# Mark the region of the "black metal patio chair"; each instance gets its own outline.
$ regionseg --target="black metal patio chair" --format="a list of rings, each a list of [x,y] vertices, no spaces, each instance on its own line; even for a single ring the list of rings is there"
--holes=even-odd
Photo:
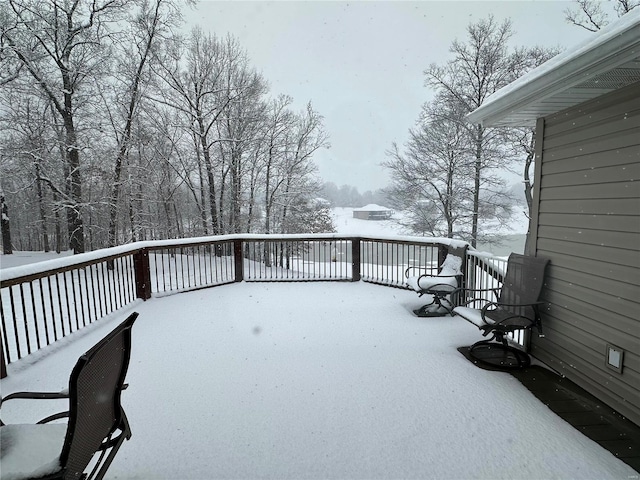
[[[477,326],[485,337],[491,334],[491,338],[479,341],[469,347],[469,354],[476,359],[496,366],[520,368],[530,365],[530,357],[526,351],[510,344],[508,336],[519,330],[530,331],[535,327],[540,337],[544,337],[539,309],[544,303],[539,301],[544,282],[545,270],[549,262],[547,258],[521,255],[512,253],[509,257],[505,276],[501,289],[461,289],[466,299],[465,306],[473,303],[474,307],[458,306],[453,309],[454,314],[458,315]],[[473,295],[482,292],[493,292],[497,300],[491,301]],[[475,308],[480,303],[482,308]]]
[[[68,390],[56,393],[42,392],[17,392],[0,399],[0,404],[15,399],[69,399],[69,410],[51,415],[34,424],[3,424],[0,420],[0,466],[2,479],[102,479],[123,441],[131,437],[131,432],[127,418],[121,406],[121,391],[127,387],[124,382],[130,360],[131,344],[131,328],[139,313],[133,313],[115,329],[79,358],[71,373]],[[67,423],[49,423],[67,417]]]
[[[449,246],[447,255],[436,276],[429,274],[411,275],[412,272],[421,267],[408,267],[405,271],[406,282],[408,286],[417,292],[420,297],[426,294],[431,296],[431,302],[417,309],[413,310],[414,314],[420,317],[435,317],[447,314],[453,315],[452,311],[457,303],[457,294],[462,282],[466,253],[468,245],[458,247]]]

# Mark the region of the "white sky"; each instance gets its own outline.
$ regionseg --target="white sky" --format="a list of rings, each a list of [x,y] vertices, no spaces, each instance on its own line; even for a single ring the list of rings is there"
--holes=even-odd
[[[448,49],[454,38],[465,39],[467,25],[493,14],[498,21],[511,17],[515,34],[512,40],[514,45],[536,45],[569,47],[591,34],[585,30],[565,23],[563,10],[572,4],[567,1],[508,1],[332,2],[226,2],[205,0],[198,3],[197,10],[184,11],[187,25],[200,25],[204,30],[218,35],[233,34],[247,52],[253,66],[262,72],[270,83],[272,95],[287,94],[294,98],[296,108],[301,109],[309,101],[325,118],[325,127],[330,137],[331,148],[315,154],[319,176],[326,181],[357,186],[360,191],[385,187],[388,182],[387,172],[379,166],[392,142],[405,143],[409,129],[417,119],[422,104],[430,98],[431,93],[424,85],[424,70],[432,63],[443,63],[450,59]]]

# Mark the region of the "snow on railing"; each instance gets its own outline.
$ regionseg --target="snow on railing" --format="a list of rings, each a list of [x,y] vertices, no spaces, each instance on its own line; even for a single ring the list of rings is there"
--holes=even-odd
[[[384,236],[374,238],[328,234],[311,235],[233,235],[137,243],[0,271],[1,360],[2,376],[6,375],[6,365],[37,351],[113,312],[129,305],[137,300],[242,281],[361,281],[407,289],[405,281],[407,268],[434,274],[444,259],[449,245],[456,246],[464,242],[443,238]],[[495,288],[500,286],[507,261],[469,250],[465,278],[467,288]]]

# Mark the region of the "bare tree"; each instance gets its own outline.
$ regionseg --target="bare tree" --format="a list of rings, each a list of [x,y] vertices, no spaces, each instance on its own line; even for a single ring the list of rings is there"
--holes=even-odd
[[[240,233],[242,226],[242,207],[244,203],[244,191],[243,184],[248,164],[254,158],[251,154],[254,141],[260,134],[260,122],[263,118],[263,104],[261,100],[267,91],[267,85],[262,75],[250,66],[245,53],[233,38],[227,37],[224,45],[229,63],[225,75],[225,89],[219,93],[219,104],[223,104],[222,115],[217,119],[218,149],[222,178],[221,188],[219,195],[220,218],[225,219],[224,230],[229,233]]]
[[[272,139],[267,115],[268,95],[266,80],[250,65],[246,53],[234,37],[219,38],[194,29],[185,39],[174,34],[179,0],[0,0],[0,83],[0,114],[3,161],[3,181],[8,200],[14,209],[12,228],[18,238],[30,246],[46,245],[53,230],[58,240],[66,235],[74,252],[145,238],[261,230],[267,167],[271,164],[269,191],[276,191],[269,220],[277,232],[298,214],[298,207],[316,192],[311,154],[326,142],[319,115],[310,108],[300,117],[290,112],[286,127]],[[59,222],[59,213],[66,213],[67,222]]]
[[[395,142],[387,153],[388,158],[382,165],[391,171],[392,182],[389,192],[389,198],[393,199],[393,206],[409,212],[409,221],[405,226],[415,233],[449,237],[468,238],[469,213],[473,211],[471,202],[468,201],[471,193],[469,185],[473,183],[474,173],[472,158],[472,145],[469,140],[467,128],[457,103],[451,104],[442,96],[433,102],[425,104],[418,125],[409,131],[409,138],[403,153]]]
[[[13,53],[10,43],[11,32],[16,28],[17,23],[15,18],[11,13],[7,5],[0,3],[0,86],[5,85],[15,80],[19,77],[24,65]]]
[[[207,185],[207,194],[212,234],[222,234],[218,192],[220,186],[216,180],[215,151],[217,144],[228,139],[220,139],[217,132],[218,120],[227,105],[244,92],[227,88],[226,77],[230,66],[236,56],[244,55],[236,41],[230,36],[226,41],[212,35],[204,35],[200,29],[196,28],[191,31],[186,45],[180,43],[179,39],[169,44],[169,48],[157,69],[158,76],[163,79],[166,89],[150,97],[156,102],[161,103],[176,109],[184,114],[186,119],[186,126],[192,133],[202,175],[202,186]],[[237,49],[225,48],[225,44],[235,45]]]
[[[10,219],[9,215],[8,206],[5,200],[4,194],[0,188],[0,197],[1,211],[0,209],[1,218],[0,223],[2,232],[2,236],[3,254],[12,254],[13,252],[11,239],[10,224]]]
[[[293,127],[295,120],[294,114],[289,108],[292,102],[292,97],[281,95],[269,103],[269,114],[266,138],[264,177],[264,200],[265,216],[264,233],[272,233],[273,213],[284,177],[279,175],[287,147],[288,133]]]
[[[170,0],[145,0],[133,14],[133,18],[127,23],[130,29],[130,38],[121,40],[115,46],[119,51],[119,61],[116,67],[116,82],[120,79],[125,78],[121,96],[124,104],[122,118],[116,125],[115,134],[118,144],[113,174],[112,187],[109,203],[108,247],[117,245],[117,213],[122,184],[122,171],[131,147],[132,131],[137,111],[142,98],[142,91],[148,80],[149,65],[153,60],[154,51],[159,40],[166,40],[169,29],[180,19],[175,4]],[[134,55],[131,48],[135,44]]]
[[[492,15],[468,26],[466,42],[455,40],[450,48],[454,57],[443,66],[433,64],[425,71],[426,85],[432,87],[451,104],[457,103],[463,114],[469,113],[483,104],[488,97],[549,57],[554,52],[537,47],[531,48],[511,48],[508,43],[513,35],[510,19],[498,24]],[[500,212],[505,214],[509,210],[504,208],[505,197],[504,182],[497,173],[508,168],[515,158],[509,150],[510,130],[505,128],[488,128],[481,125],[467,125],[467,133],[473,149],[473,185],[471,190],[472,204],[470,243],[475,247],[480,234],[479,219],[491,217]]]
[[[564,10],[566,22],[581,27],[589,31],[594,32],[598,31],[609,23],[609,19],[613,15],[620,17],[640,5],[640,0],[617,0],[606,2],[606,3],[599,0],[574,0],[574,6]]]
[[[66,208],[70,239],[70,247],[76,253],[83,252],[85,247],[84,228],[82,214],[83,203],[80,152],[82,148],[79,143],[76,114],[78,97],[82,95],[82,87],[90,75],[101,66],[105,58],[105,53],[103,37],[108,35],[108,24],[123,7],[123,0],[75,0],[71,1],[51,0],[44,2],[37,0],[8,0],[10,11],[15,19],[15,26],[2,34],[5,46],[29,74],[51,102],[60,118],[64,129],[64,156],[66,164],[66,193],[69,203]]]
[[[513,34],[510,19],[498,24],[492,16],[486,18],[468,26],[466,42],[455,40],[450,48],[454,58],[442,66],[432,64],[425,72],[427,85],[433,88],[442,95],[450,98],[450,103],[458,103],[463,113],[468,113],[479,107],[490,95],[516,78],[523,71],[522,64],[526,58],[524,50],[510,52],[508,43]],[[507,162],[502,148],[503,136],[499,130],[486,128],[481,125],[468,126],[469,136],[473,146],[474,168],[472,196],[473,202],[470,239],[472,246],[476,246],[479,234],[478,224],[481,210],[481,186],[495,176],[494,170],[504,168]]]
[[[328,137],[324,129],[322,116],[308,103],[304,111],[294,115],[292,127],[285,132],[285,149],[275,169],[275,176],[273,169],[271,174],[274,178],[269,181],[272,190],[268,198],[271,203],[270,211],[272,217],[271,222],[274,227],[278,225],[280,233],[294,233],[289,230],[290,221],[288,217],[292,214],[293,206],[305,202],[320,192],[320,184],[310,180],[316,169],[316,167],[312,160],[313,153],[322,148],[329,148]]]

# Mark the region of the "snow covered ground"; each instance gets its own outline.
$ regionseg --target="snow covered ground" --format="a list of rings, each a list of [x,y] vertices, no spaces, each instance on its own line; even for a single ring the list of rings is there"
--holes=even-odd
[[[361,283],[246,283],[190,292],[138,303],[133,308],[141,313],[133,330],[133,351],[123,401],[134,435],[123,445],[107,477],[113,479],[173,479],[258,478],[303,479],[386,478],[492,479],[505,478],[618,479],[635,478],[636,472],[556,416],[509,374],[478,369],[455,350],[480,338],[477,329],[458,318],[417,319],[410,311],[422,302],[413,292]],[[101,321],[9,367],[9,376],[0,382],[3,395],[20,390],[58,390],[65,387],[76,358],[130,313],[128,309]],[[30,422],[64,406],[55,402],[15,401],[2,406],[3,421]]]
[[[387,220],[365,220],[353,218],[353,212],[354,208],[343,208],[339,207],[331,209],[331,215],[338,234],[345,234],[367,236],[374,236],[378,234],[388,235],[392,235],[396,234],[401,235],[405,233],[395,219],[399,215],[394,213],[394,218]]]
[[[59,255],[54,252],[47,252],[15,251],[9,255],[0,254],[0,268],[4,269],[7,268],[11,268],[28,264],[40,262],[64,257],[73,255],[72,251],[61,252]]]

